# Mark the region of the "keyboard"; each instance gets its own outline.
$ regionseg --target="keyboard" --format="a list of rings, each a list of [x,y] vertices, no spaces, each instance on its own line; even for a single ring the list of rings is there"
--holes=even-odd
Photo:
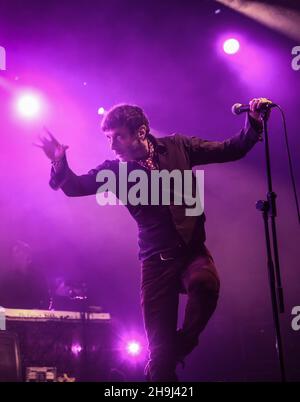
[[[66,311],[44,310],[37,310],[17,309],[13,309],[5,308],[5,319],[8,321],[32,321],[36,322],[57,321],[62,321],[69,322],[80,321],[84,318],[88,319],[89,321],[100,322],[104,322],[108,321],[112,318],[109,313],[85,313],[85,317],[83,315],[83,313],[75,311]]]

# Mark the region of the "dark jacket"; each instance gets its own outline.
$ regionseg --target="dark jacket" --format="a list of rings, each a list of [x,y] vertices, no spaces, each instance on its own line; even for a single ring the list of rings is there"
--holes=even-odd
[[[176,169],[182,171],[191,169],[195,166],[213,163],[220,163],[233,161],[241,159],[261,138],[261,129],[255,122],[246,118],[245,127],[235,136],[221,142],[204,140],[197,137],[190,137],[179,134],[158,138],[150,135],[150,139],[154,144],[159,170],[165,169],[169,171]],[[204,227],[205,217],[204,213],[199,216],[186,216],[186,205],[176,205],[172,204],[168,206],[161,206],[125,205],[138,224],[139,234],[140,258],[145,259],[156,253],[160,252],[174,246],[179,242],[184,242],[190,250],[195,250],[205,242],[205,231]],[[56,172],[52,167],[50,185],[54,189],[61,188],[66,195],[71,197],[95,194],[102,183],[96,182],[97,173],[104,168],[114,171],[117,175],[119,160],[106,161],[84,175],[77,176],[69,167],[65,158]],[[129,171],[142,167],[134,161],[127,163]],[[193,188],[197,184],[194,175]]]

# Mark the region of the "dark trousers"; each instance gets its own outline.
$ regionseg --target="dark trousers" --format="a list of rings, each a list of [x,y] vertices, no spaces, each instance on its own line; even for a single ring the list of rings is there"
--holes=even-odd
[[[149,361],[147,365],[147,378],[151,381],[177,381],[176,372],[176,364],[192,351],[198,345],[198,338],[216,308],[219,292],[219,279],[212,256],[204,245],[199,252],[191,254],[187,253],[173,258],[172,256],[162,260],[159,255],[142,262],[141,300],[144,322],[149,348]],[[179,297],[179,293],[187,293],[187,301],[182,329],[177,330],[177,324]]]

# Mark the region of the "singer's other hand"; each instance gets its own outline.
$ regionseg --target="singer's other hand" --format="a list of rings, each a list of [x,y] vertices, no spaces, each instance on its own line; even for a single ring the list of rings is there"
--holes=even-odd
[[[254,119],[259,122],[262,122],[263,117],[263,113],[259,110],[262,104],[271,103],[273,102],[266,98],[255,98],[251,100],[250,100],[249,104],[250,108],[249,115]],[[269,109],[266,114],[267,118],[268,119],[270,115],[270,111],[272,111]]]
[[[48,158],[53,161],[58,161],[62,159],[63,158],[68,147],[67,145],[60,144],[58,141],[48,129],[44,128],[45,131],[47,135],[45,136],[40,136],[40,138],[41,144],[32,144],[34,145],[41,148],[45,153]]]

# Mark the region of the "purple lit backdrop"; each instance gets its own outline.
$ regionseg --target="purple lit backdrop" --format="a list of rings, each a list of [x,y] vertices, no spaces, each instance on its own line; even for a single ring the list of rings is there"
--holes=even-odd
[[[99,106],[110,108],[114,103],[127,102],[141,105],[148,115],[153,129],[163,134],[179,132],[204,138],[222,140],[237,132],[244,123],[244,117],[234,117],[229,110],[234,102],[248,102],[252,97],[266,96],[285,108],[298,186],[300,165],[299,114],[299,88],[300,72],[291,70],[291,48],[297,44],[249,19],[212,2],[132,1],[79,1],[71,5],[70,1],[28,2],[1,0],[0,5],[0,44],[7,49],[7,72],[0,71],[1,139],[0,178],[1,182],[1,270],[7,269],[11,247],[19,239],[26,241],[33,249],[35,262],[48,276],[63,275],[88,280],[94,300],[128,327],[142,326],[139,304],[139,265],[137,260],[136,227],[125,208],[113,206],[100,208],[93,197],[73,199],[48,187],[50,165],[40,150],[31,146],[45,125],[64,143],[69,145],[68,156],[71,167],[78,173],[84,173],[105,159],[113,157],[99,128],[100,118],[97,114]],[[214,256],[222,281],[222,291],[219,307],[201,340],[201,346],[190,359],[188,367],[182,374],[182,379],[244,379],[239,367],[247,364],[249,349],[253,353],[262,377],[270,375],[261,368],[260,358],[270,363],[276,375],[276,364],[272,347],[272,319],[266,266],[265,247],[262,220],[255,208],[255,201],[265,197],[264,144],[258,144],[242,161],[221,165],[205,166],[205,206],[207,217],[207,244]],[[290,375],[298,378],[294,345],[300,342],[300,335],[290,329],[292,307],[300,304],[299,258],[299,230],[289,176],[282,126],[279,114],[276,110],[270,120],[272,161],[274,188],[278,195],[278,233],[283,282],[286,298],[286,312],[283,323]],[[44,95],[47,106],[42,121],[28,122],[18,118],[12,107],[14,91],[24,85],[36,89]],[[236,37],[240,42],[240,51],[234,56],[225,55],[219,45],[223,38]],[[262,332],[269,341],[269,350],[259,351]],[[6,90],[1,80],[11,85]],[[232,353],[240,356],[235,360]]]

